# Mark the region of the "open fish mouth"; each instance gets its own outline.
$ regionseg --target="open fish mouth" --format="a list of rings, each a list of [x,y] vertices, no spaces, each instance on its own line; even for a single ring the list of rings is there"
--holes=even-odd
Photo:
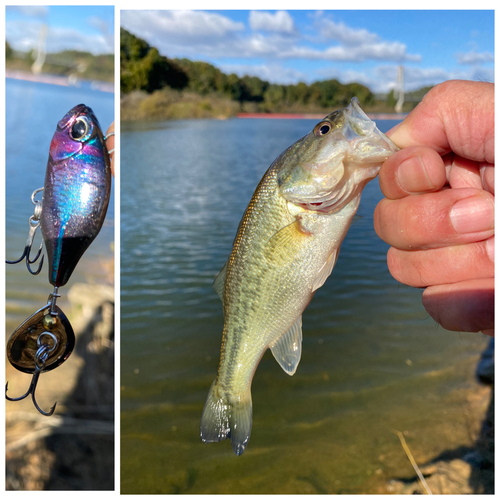
[[[289,201],[307,210],[325,214],[329,214],[337,212],[343,208],[353,197],[361,191],[366,183],[376,177],[380,169],[380,165],[374,165],[358,170],[344,179],[332,190],[317,194],[310,197],[305,196],[301,197],[299,202],[294,201],[294,196],[287,196],[287,193],[283,193],[283,197]]]
[[[288,201],[306,209],[324,213],[339,211],[370,180],[376,177],[382,163],[398,149],[392,142],[360,108],[357,99],[353,98],[349,106],[345,109],[333,112],[316,125],[310,133],[298,141],[284,153],[283,167],[278,174],[278,183],[281,196]]]

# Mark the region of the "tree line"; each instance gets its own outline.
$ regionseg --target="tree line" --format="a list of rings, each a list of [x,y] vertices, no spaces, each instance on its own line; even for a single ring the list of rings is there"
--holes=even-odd
[[[108,54],[94,55],[88,52],[73,50],[64,50],[56,53],[47,53],[42,69],[43,73],[67,76],[71,74],[75,74],[81,78],[92,80],[99,80],[112,82],[114,79],[114,54]],[[6,67],[19,70],[30,71],[32,65],[36,58],[36,50],[33,49],[27,52],[15,51],[6,40],[5,47]]]
[[[144,40],[121,28],[120,37],[120,79],[121,91],[126,94],[136,90],[151,93],[166,88],[192,92],[202,95],[215,94],[241,103],[250,102],[260,103],[265,110],[275,110],[299,105],[320,108],[329,108],[346,106],[355,94],[363,105],[373,105],[376,97],[367,87],[357,83],[343,84],[335,79],[319,81],[308,85],[302,82],[292,85],[274,84],[256,77],[247,75],[240,77],[233,73],[227,74],[207,62],[193,61],[186,59],[171,59],[161,55],[157,49],[151,46]]]

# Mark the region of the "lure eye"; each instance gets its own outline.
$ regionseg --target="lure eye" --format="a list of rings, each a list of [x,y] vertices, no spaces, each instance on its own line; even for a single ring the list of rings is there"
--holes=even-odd
[[[330,123],[328,122],[321,122],[316,126],[314,130],[314,134],[318,137],[320,137],[326,135],[331,131],[332,127]]]
[[[90,135],[92,130],[90,121],[84,116],[80,116],[74,123],[71,128],[70,134],[73,140],[82,141],[86,140]]]

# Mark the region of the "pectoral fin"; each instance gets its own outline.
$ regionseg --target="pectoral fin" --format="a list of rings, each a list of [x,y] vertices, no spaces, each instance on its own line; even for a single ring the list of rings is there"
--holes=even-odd
[[[302,344],[302,318],[300,315],[299,317],[291,328],[272,346],[270,348],[276,360],[286,373],[290,376],[294,374],[300,361]]]
[[[310,235],[302,230],[301,229],[301,223],[299,219],[296,220],[279,230],[268,242],[266,248],[266,256],[268,260],[280,264],[285,264],[293,260],[296,256],[305,238],[310,237]]]
[[[338,252],[339,248],[334,250],[320,270],[313,285],[312,291],[313,292],[322,286],[330,275],[335,265],[338,256]]]
[[[213,287],[216,292],[221,300],[223,300],[223,294],[226,275],[226,273],[228,265],[228,261],[226,261],[226,262],[222,269],[215,279],[213,285]]]

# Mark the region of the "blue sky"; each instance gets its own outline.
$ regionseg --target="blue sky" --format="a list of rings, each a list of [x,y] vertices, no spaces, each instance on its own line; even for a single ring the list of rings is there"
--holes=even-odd
[[[6,39],[14,49],[24,51],[30,50],[37,46],[40,31],[43,24],[48,26],[46,41],[46,52],[56,52],[61,50],[72,49],[87,51],[95,54],[114,53],[114,8],[110,6],[39,6],[7,6],[5,13],[5,23]]]
[[[171,58],[182,57],[210,62],[225,72],[234,72],[239,75],[250,74],[275,83],[311,82],[329,78],[336,78],[344,83],[355,81],[366,85],[376,92],[386,92],[393,87],[398,65],[405,66],[405,90],[412,90],[453,78],[494,81],[494,11],[488,11],[301,11],[186,11],[122,10],[120,25],[159,49],[160,53]]]

